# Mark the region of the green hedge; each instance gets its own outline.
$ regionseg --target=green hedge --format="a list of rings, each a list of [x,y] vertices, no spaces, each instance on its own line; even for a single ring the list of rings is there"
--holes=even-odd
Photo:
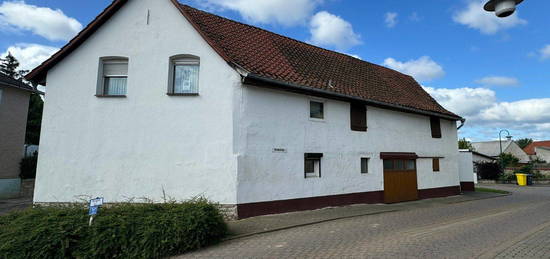
[[[102,208],[94,220],[93,225],[89,228],[87,210],[81,206],[65,207],[46,207],[34,208],[16,212],[0,217],[0,257],[5,258],[157,258],[184,253],[217,242],[227,234],[227,227],[217,206],[202,199],[182,203],[146,204],[122,204],[107,208]]]

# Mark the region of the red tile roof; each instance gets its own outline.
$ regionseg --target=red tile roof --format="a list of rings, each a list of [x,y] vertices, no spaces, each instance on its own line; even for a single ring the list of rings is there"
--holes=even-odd
[[[533,142],[527,146],[523,149],[528,155],[535,155],[535,147],[546,147],[550,148],[550,141],[536,141],[538,142]]]
[[[322,91],[326,93],[402,110],[435,115],[455,120],[462,119],[455,114],[446,110],[440,105],[411,77],[390,69],[339,53],[314,46],[252,26],[237,22],[184,5],[179,4],[176,0],[171,0],[185,17],[221,57],[225,59],[231,66],[245,71],[244,76],[300,87],[307,90]],[[58,53],[31,72],[27,78],[31,80],[45,80],[46,72],[64,57],[77,47],[122,6],[128,0],[116,0],[108,7],[88,26]]]

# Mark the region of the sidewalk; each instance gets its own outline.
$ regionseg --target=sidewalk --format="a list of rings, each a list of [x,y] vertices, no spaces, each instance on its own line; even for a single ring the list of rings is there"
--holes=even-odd
[[[3,215],[8,213],[11,211],[20,209],[24,209],[30,207],[32,204],[32,198],[26,197],[24,198],[20,198],[6,199],[0,200],[0,215]]]
[[[261,216],[228,222],[230,234],[226,240],[239,238],[301,226],[315,224],[323,222],[346,218],[385,213],[398,211],[432,207],[483,199],[505,196],[510,194],[503,194],[480,192],[467,192],[462,195],[441,198],[427,199],[415,201],[392,204],[365,204],[340,207],[326,208],[317,210],[296,212],[272,215]]]

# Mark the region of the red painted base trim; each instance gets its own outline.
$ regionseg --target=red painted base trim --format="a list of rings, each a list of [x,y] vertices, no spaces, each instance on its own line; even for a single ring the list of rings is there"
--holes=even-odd
[[[334,195],[282,200],[262,202],[238,204],[237,209],[238,218],[240,219],[264,215],[283,213],[297,211],[310,210],[323,208],[349,205],[356,204],[362,204],[383,203],[384,199],[384,191],[375,191],[373,192],[354,193],[348,194]],[[460,194],[460,186],[451,186],[445,187],[419,190],[418,189],[419,199],[433,198],[440,197],[451,196]]]
[[[475,186],[474,182],[460,182],[461,191],[463,192],[466,191],[475,191]]]
[[[446,187],[441,187],[437,188],[425,189],[418,190],[419,198],[420,199],[434,198],[441,197],[451,196],[460,194],[460,186],[450,186]]]
[[[363,204],[382,203],[384,198],[383,191],[376,191],[372,192],[368,192],[336,195],[293,199],[251,203],[239,204],[237,206],[237,211],[239,219],[262,215],[275,214],[295,211],[319,209],[327,207],[351,205],[352,204]]]

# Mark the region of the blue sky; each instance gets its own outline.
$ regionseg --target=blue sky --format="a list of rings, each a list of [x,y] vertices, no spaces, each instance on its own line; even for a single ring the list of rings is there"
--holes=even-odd
[[[536,139],[550,139],[550,26],[550,17],[540,11],[550,7],[550,1],[524,1],[513,16],[501,20],[481,10],[482,2],[477,0],[431,0],[413,1],[393,0],[375,1],[341,0],[179,0],[184,3],[236,20],[254,25],[326,48],[357,56],[366,61],[387,66],[413,76],[444,106],[468,119],[466,126],[459,132],[460,136],[475,140],[487,140],[496,138],[500,128],[508,128],[515,138],[528,137]],[[0,1],[0,54],[10,51],[21,60],[24,68],[30,69],[61,47],[76,33],[87,24],[109,4],[111,0],[37,0],[15,1]]]

